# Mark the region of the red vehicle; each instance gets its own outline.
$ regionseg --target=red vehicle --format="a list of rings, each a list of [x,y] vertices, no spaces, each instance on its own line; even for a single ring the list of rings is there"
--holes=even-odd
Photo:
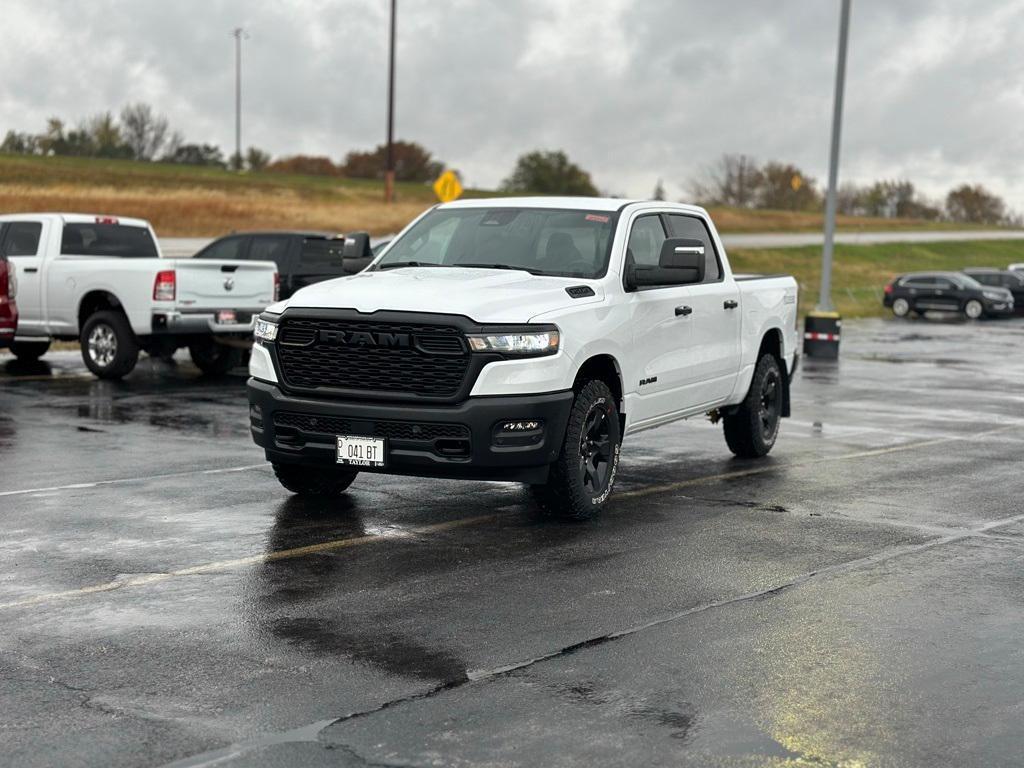
[[[16,282],[14,265],[9,262],[3,250],[0,248],[0,348],[6,348],[11,344],[17,327],[18,313],[16,301]]]

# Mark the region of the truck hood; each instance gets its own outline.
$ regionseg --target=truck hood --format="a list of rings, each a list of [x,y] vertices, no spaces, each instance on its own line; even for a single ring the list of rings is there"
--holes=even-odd
[[[479,323],[523,323],[540,314],[566,307],[598,302],[604,298],[603,289],[595,283],[577,278],[537,276],[522,271],[449,267],[407,268],[368,272],[315,284],[298,291],[287,301],[271,307],[271,311],[279,312],[288,307],[350,309],[365,313],[383,310],[464,315]],[[565,288],[585,284],[594,290],[595,296],[573,300],[567,293]]]

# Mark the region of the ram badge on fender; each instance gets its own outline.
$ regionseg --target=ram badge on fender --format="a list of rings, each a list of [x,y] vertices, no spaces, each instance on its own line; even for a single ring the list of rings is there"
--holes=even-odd
[[[612,493],[624,436],[713,410],[722,415],[728,448],[742,457],[764,457],[775,443],[780,418],[789,414],[789,383],[796,365],[797,284],[791,277],[734,276],[712,221],[704,209],[679,204],[583,198],[518,198],[462,201],[433,207],[398,235],[362,274],[312,285],[264,312],[257,325],[248,386],[252,432],[286,489],[306,495],[339,495],[361,471],[529,483],[543,508],[577,520],[591,516]]]

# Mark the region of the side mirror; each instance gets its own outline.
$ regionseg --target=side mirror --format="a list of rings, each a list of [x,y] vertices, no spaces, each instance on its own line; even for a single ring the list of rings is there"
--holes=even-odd
[[[343,266],[342,270],[344,274],[356,274],[360,272],[369,264],[373,257],[369,234],[365,232],[356,232],[346,236],[342,251]]]
[[[356,232],[346,235],[342,253],[343,259],[356,258],[360,259],[372,257],[370,242],[370,235],[366,232]]]
[[[658,267],[646,266],[633,266],[627,274],[627,283],[633,287],[670,286],[693,284],[703,282],[705,275],[705,257],[706,249],[704,243],[699,240],[680,238],[669,238],[663,242]]]

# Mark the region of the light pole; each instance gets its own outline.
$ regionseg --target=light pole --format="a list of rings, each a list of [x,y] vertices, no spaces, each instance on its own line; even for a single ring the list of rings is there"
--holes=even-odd
[[[393,200],[394,190],[394,149],[393,144],[394,108],[395,54],[396,20],[396,8],[397,0],[391,0],[390,7],[389,56],[388,77],[387,134],[385,180],[385,202],[390,204]]]
[[[235,82],[235,109],[236,115],[235,138],[236,150],[232,163],[239,172],[242,168],[241,139],[241,44],[243,37],[248,38],[249,36],[242,27],[236,27],[231,33],[235,40],[236,75]]]
[[[841,0],[840,26],[831,136],[828,188],[826,198],[825,224],[822,271],[818,307],[818,311],[833,311],[831,296],[831,283],[837,196],[837,187],[843,102],[844,95],[848,32],[851,0]]]
[[[841,0],[839,37],[830,148],[828,187],[826,197],[821,279],[818,303],[814,312],[809,313],[805,320],[804,335],[804,352],[807,357],[818,357],[828,359],[838,359],[841,323],[841,317],[834,310],[831,298],[832,270],[837,199],[837,187],[848,34],[851,0]]]

